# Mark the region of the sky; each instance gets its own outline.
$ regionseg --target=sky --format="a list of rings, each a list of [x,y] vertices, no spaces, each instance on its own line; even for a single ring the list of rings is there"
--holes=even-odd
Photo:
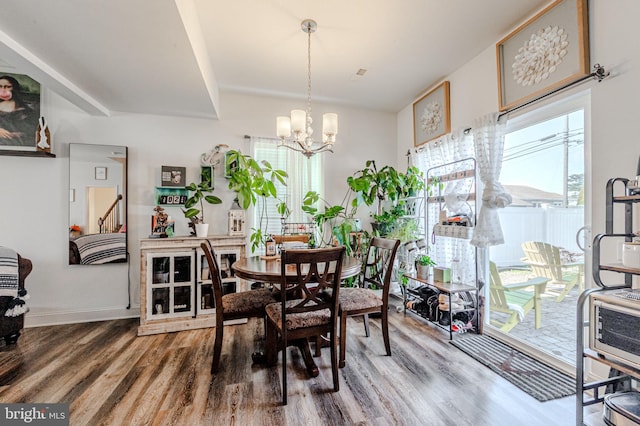
[[[500,180],[503,185],[524,185],[550,192],[563,194],[563,177],[565,160],[564,149],[565,141],[568,141],[568,175],[584,173],[584,112],[580,110],[575,112],[533,125],[508,134],[505,138],[505,150],[503,160],[503,166]]]

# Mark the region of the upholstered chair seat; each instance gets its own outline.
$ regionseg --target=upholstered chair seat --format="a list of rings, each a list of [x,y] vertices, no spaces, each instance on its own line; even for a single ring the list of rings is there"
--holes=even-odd
[[[296,313],[287,315],[286,319],[287,329],[289,331],[302,328],[320,326],[330,324],[332,318],[330,308],[317,311]],[[282,307],[280,303],[275,303],[266,306],[266,313],[268,317],[273,319],[278,328],[282,329]],[[295,299],[293,300],[287,300],[286,303],[287,309],[300,303],[301,299]]]
[[[340,303],[341,307],[344,311],[351,312],[361,309],[371,309],[380,308],[383,306],[383,302],[382,298],[372,291],[368,289],[360,288],[342,288],[340,296]]]
[[[236,315],[238,318],[257,317],[263,317],[265,310],[265,304],[278,302],[270,289],[258,289],[239,293],[233,293],[227,294],[222,297],[222,303],[225,319],[233,319]]]

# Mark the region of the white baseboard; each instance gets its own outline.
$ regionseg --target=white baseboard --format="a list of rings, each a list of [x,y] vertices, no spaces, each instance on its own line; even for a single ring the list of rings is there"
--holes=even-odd
[[[88,310],[58,310],[49,308],[35,307],[30,307],[30,311],[25,314],[25,328],[66,324],[112,320],[128,318],[135,318],[140,316],[140,311],[139,306],[134,306],[129,309],[125,307],[110,307]]]

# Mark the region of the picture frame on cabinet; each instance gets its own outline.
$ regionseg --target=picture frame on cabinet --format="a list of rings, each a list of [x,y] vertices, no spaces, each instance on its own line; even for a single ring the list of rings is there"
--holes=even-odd
[[[414,142],[414,146],[419,146],[430,141],[451,132],[450,105],[450,85],[449,81],[443,81],[429,90],[413,104]]]
[[[587,0],[556,0],[514,30],[496,44],[496,52],[498,83],[499,111],[503,111],[516,107],[545,95],[552,91],[589,74],[588,14],[587,7]]]

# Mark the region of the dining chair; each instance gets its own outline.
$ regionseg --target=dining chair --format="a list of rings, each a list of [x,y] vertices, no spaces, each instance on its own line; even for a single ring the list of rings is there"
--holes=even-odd
[[[373,237],[371,241],[362,265],[359,287],[351,288],[343,288],[340,293],[340,359],[339,364],[340,368],[345,366],[347,316],[363,316],[366,337],[370,336],[369,321],[369,313],[380,313],[383,338],[387,356],[391,355],[388,325],[388,301],[393,267],[400,240],[377,237]],[[382,294],[378,295],[372,291],[373,288],[382,290]]]
[[[208,264],[213,288],[216,320],[214,348],[211,372],[213,374],[217,373],[221,355],[224,327],[224,321],[236,319],[251,318],[265,318],[265,308],[268,304],[278,302],[270,289],[259,289],[235,293],[223,294],[222,280],[219,267],[212,247],[210,242],[207,239],[201,246]]]
[[[271,304],[266,307],[267,323],[267,340],[278,341],[282,352],[282,404],[287,405],[287,346],[303,339],[307,341],[320,335],[329,335],[334,391],[339,391],[338,363],[337,354],[338,306],[342,266],[345,250],[344,246],[331,248],[292,250],[283,250],[281,254],[281,278],[280,285],[286,287],[286,291],[280,291],[281,299],[280,303]]]

